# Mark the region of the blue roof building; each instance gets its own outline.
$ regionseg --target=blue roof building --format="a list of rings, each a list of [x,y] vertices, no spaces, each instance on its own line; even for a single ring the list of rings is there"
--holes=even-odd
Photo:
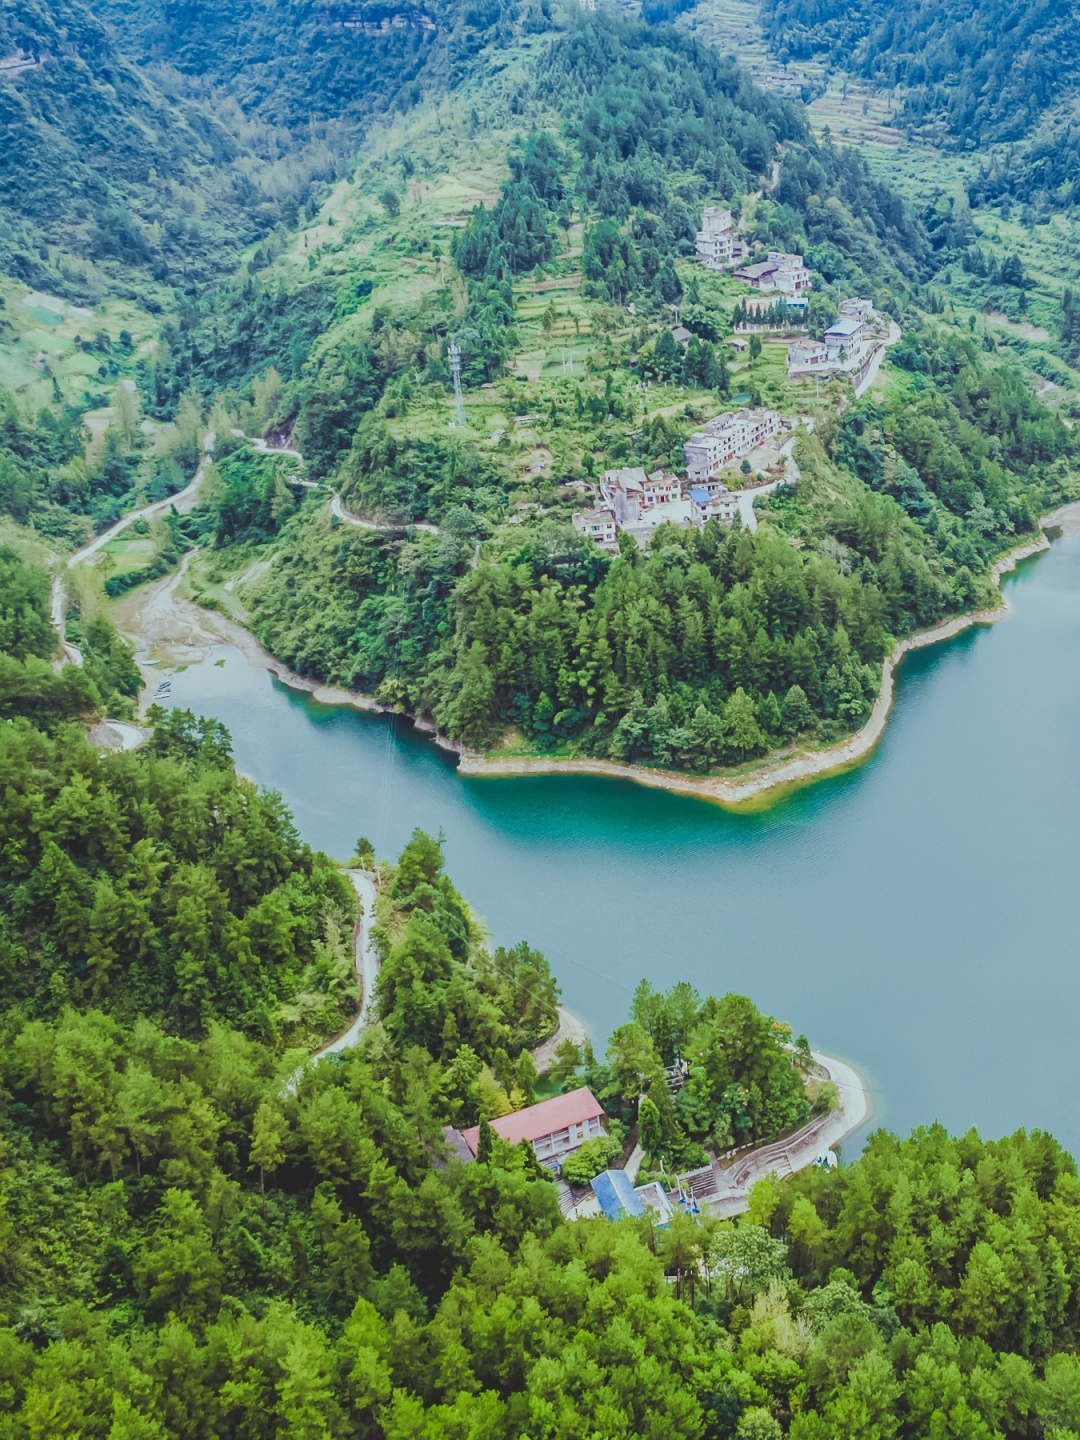
[[[842,339],[849,338],[860,334],[864,327],[864,323],[861,319],[844,317],[840,319],[825,331],[825,337],[833,336]]]
[[[632,1182],[623,1170],[608,1170],[592,1179],[591,1186],[606,1218],[613,1221],[625,1216],[635,1218],[643,1216],[646,1208],[642,1199],[636,1192]]]
[[[696,487],[688,488],[687,494],[690,499],[700,506],[707,506],[711,498],[708,490]]]

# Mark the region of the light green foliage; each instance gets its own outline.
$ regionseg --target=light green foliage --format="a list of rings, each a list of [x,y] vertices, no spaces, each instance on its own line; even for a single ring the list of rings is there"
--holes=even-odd
[[[561,1163],[561,1177],[569,1184],[581,1186],[586,1184],[621,1156],[623,1147],[620,1142],[610,1137],[598,1137],[587,1141]]]

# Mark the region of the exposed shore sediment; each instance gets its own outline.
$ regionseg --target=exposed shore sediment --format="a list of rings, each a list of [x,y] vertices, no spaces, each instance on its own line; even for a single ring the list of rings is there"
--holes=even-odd
[[[567,774],[591,774],[620,779],[729,806],[742,806],[761,798],[852,767],[867,758],[883,735],[893,700],[895,670],[906,653],[952,638],[973,625],[990,625],[1008,613],[1009,604],[1002,596],[1001,603],[991,609],[964,613],[898,642],[883,663],[881,687],[865,726],[843,741],[822,750],[797,752],[767,759],[737,777],[700,776],[597,759],[565,759],[542,757],[490,757],[465,751],[460,758],[459,773],[477,778]],[[1021,544],[1000,557],[990,572],[995,585],[1023,559],[1050,548],[1045,529],[1059,528],[1068,533],[1080,528],[1080,501],[1044,516],[1039,538]]]
[[[430,721],[414,718],[413,723],[446,750],[459,753],[459,772],[472,778],[513,778],[550,775],[591,775],[624,780],[729,807],[746,806],[857,765],[871,754],[884,732],[894,696],[896,668],[907,653],[951,638],[974,625],[990,625],[1009,613],[1005,597],[993,608],[961,614],[898,642],[883,663],[881,687],[870,715],[860,731],[821,751],[795,750],[768,757],[736,776],[697,775],[591,758],[564,758],[540,756],[489,756],[461,749],[457,743],[436,733]],[[253,666],[267,670],[287,687],[309,695],[318,703],[378,713],[393,713],[393,708],[366,694],[328,685],[297,674],[264,649],[251,632],[221,613],[203,607],[177,594],[186,564],[176,574],[141,590],[128,613],[120,615],[120,628],[139,645],[169,654],[172,660],[191,663],[204,658],[210,645],[225,641],[239,649]],[[990,571],[995,585],[1022,560],[1050,548],[1046,532],[1080,533],[1080,502],[1073,502],[1043,516],[1040,535],[1015,547],[997,560]]]

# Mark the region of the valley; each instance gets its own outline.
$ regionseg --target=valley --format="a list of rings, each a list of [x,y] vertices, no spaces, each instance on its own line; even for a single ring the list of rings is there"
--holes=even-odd
[[[25,2],[0,23],[0,1440],[1070,1440],[1080,1436],[1080,1136],[1074,1111],[1076,784],[1080,347],[1072,21],[1057,3],[777,0],[381,4],[309,0]]]

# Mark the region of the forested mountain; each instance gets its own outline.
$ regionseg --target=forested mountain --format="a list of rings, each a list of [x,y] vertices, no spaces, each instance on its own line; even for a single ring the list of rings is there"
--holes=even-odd
[[[1075,201],[1080,141],[1075,109],[1080,89],[1080,49],[1073,7],[1064,0],[1045,0],[1032,6],[1015,0],[887,0],[863,0],[853,5],[833,0],[783,0],[759,8],[760,23],[773,51],[783,62],[823,57],[832,68],[863,78],[876,88],[895,91],[899,101],[893,121],[912,135],[959,151],[986,155],[981,175],[972,187],[973,200],[990,203],[1008,195],[1069,205]]]
[[[1080,77],[1080,48],[1072,6],[1064,0],[1049,0],[1033,5],[1016,0],[864,0],[854,5],[833,0],[782,0],[761,10],[762,23],[779,57],[787,61],[822,54],[838,67],[865,77],[881,87],[901,87],[904,101],[897,118],[902,125],[945,132],[955,144],[967,149],[1025,138],[1053,103],[1074,92]]]
[[[117,46],[96,11],[77,0],[30,1],[0,12],[0,56],[23,54],[31,58],[30,68],[0,80],[0,125],[5,139],[0,151],[0,272],[82,300],[90,287],[78,260],[112,262],[160,280],[194,283],[218,272],[236,256],[238,246],[267,232],[279,219],[278,197],[262,191],[234,165],[245,148],[213,112],[164,93]]]
[[[438,96],[464,79],[470,61],[487,41],[508,42],[518,29],[547,28],[552,15],[547,0],[514,0],[509,4],[460,5],[459,0],[427,0],[420,4],[373,0],[224,0],[221,4],[173,3],[169,0],[105,0],[96,11],[113,26],[127,53],[140,62],[162,62],[235,98],[247,113],[283,127],[301,129],[313,120],[351,124]]]

